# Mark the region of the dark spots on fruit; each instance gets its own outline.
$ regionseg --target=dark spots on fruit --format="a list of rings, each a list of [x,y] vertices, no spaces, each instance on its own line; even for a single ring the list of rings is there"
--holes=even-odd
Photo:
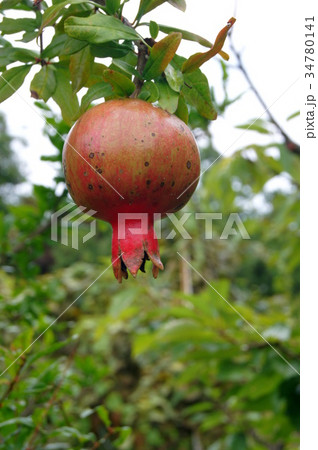
[[[97,172],[101,174],[102,173],[102,169],[100,168],[96,170],[98,171]]]
[[[89,190],[93,190],[93,185],[91,184],[89,184],[88,187]]]
[[[154,138],[156,134],[154,132],[150,134],[153,136]]]
[[[94,153],[92,152],[89,154],[89,158],[94,158]]]
[[[149,162],[147,161],[143,164],[147,167],[149,166]]]
[[[189,170],[191,167],[191,162],[189,161],[187,161],[186,165]]]
[[[102,151],[101,156],[105,156],[105,153],[103,152]]]
[[[151,183],[151,180],[147,179],[149,180],[146,180],[146,183],[148,187]]]
[[[175,184],[175,181],[172,181],[171,186],[172,188]]]
[[[161,182],[160,185],[162,188],[165,184],[165,182]]]
[[[102,189],[102,185],[98,185],[99,189]]]
[[[84,171],[84,176],[87,176],[87,171]]]
[[[151,125],[151,122],[149,120],[148,124]]]
[[[130,191],[130,194],[133,195],[134,195],[134,191]]]
[[[141,139],[141,142],[144,143],[144,139]]]

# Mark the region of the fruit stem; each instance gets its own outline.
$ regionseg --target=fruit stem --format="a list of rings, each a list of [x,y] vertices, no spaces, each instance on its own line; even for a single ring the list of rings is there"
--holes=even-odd
[[[142,41],[138,41],[136,44],[138,49],[137,72],[142,76],[143,71],[147,61],[148,53],[148,48]],[[136,76],[135,76],[133,81],[136,87],[134,91],[131,95],[130,97],[133,98],[137,98],[140,93],[141,90],[144,83],[144,80]]]
[[[146,38],[144,41],[140,41],[136,42],[136,43],[138,50],[137,70],[141,77],[141,78],[135,76],[133,81],[136,87],[135,91],[131,94],[130,98],[137,98],[140,93],[141,90],[144,83],[144,81],[142,78],[142,74],[148,58],[149,52],[149,50],[155,43],[154,39],[150,38]]]

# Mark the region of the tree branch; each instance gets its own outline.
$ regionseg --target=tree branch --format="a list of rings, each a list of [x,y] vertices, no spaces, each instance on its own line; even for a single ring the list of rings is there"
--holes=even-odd
[[[147,61],[148,53],[148,48],[142,41],[138,41],[136,44],[138,49],[138,53],[137,70],[140,75],[142,75],[145,66]],[[132,93],[130,97],[133,98],[137,98],[140,92],[143,85],[144,81],[143,79],[137,76],[135,76],[133,81],[136,87],[134,92]]]
[[[237,66],[244,76],[249,85],[250,88],[253,92],[262,106],[265,110],[268,116],[269,120],[277,129],[284,139],[286,147],[292,152],[299,155],[300,153],[300,149],[299,145],[292,141],[279,124],[271,113],[269,108],[262,97],[252,81],[242,61],[241,55],[236,49],[233,42],[231,35],[229,36],[230,47],[232,51],[236,57],[237,61]]]
[[[39,432],[42,425],[57,397],[57,395],[64,381],[64,378],[73,361],[79,345],[78,341],[73,350],[68,357],[67,361],[64,368],[59,381],[56,385],[54,389],[51,397],[43,411],[41,417],[34,430],[28,441],[26,450],[35,450],[34,442]]]
[[[1,397],[0,400],[0,408],[2,408],[4,400],[8,397],[13,390],[15,386],[18,382],[20,378],[19,377],[22,370],[26,362],[26,357],[25,355],[21,355],[20,362],[20,364],[16,373],[14,377],[9,384],[8,387]]]

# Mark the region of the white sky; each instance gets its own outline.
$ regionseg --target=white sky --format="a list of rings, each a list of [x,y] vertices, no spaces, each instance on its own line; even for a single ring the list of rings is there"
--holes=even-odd
[[[245,0],[227,0],[227,2],[216,2],[212,0],[187,0],[187,9],[184,13],[167,4],[162,5],[144,17],[144,22],[152,19],[161,24],[170,25],[197,33],[213,42],[220,29],[224,27],[229,18],[235,15],[237,20],[233,28],[233,39],[237,50],[241,51],[244,64],[251,78],[276,119],[294,141],[299,142],[299,117],[287,122],[287,117],[299,109],[301,88],[299,54],[300,41],[299,37],[300,27],[297,23],[301,10],[300,2],[285,0],[269,0],[265,1]],[[37,184],[52,185],[55,172],[53,163],[40,161],[40,156],[54,153],[51,143],[42,134],[44,122],[40,116],[38,108],[31,108],[33,102],[29,93],[29,84],[38,67],[35,67],[28,76],[24,86],[17,93],[0,105],[0,110],[6,114],[9,130],[12,135],[24,137],[28,143],[27,147],[15,146],[30,181]],[[262,143],[267,138],[253,132],[245,132],[235,129],[235,125],[243,124],[260,116],[264,111],[253,94],[249,92],[230,107],[224,117],[219,116],[211,125],[216,149],[229,155],[235,150],[249,143]],[[214,86],[217,98],[221,99],[222,94],[220,69],[217,56],[201,68],[208,78],[210,84]],[[235,97],[248,87],[239,70],[230,70],[229,95]],[[207,50],[198,44],[182,41],[177,53],[187,57],[193,53]],[[125,5],[124,14],[130,21],[134,19],[139,2],[135,0],[131,0]],[[229,65],[234,65],[235,59],[232,55],[227,41],[224,48],[230,55]],[[147,27],[140,27],[139,31],[145,38],[149,35]],[[44,43],[48,44],[51,38],[48,30],[44,35]],[[16,39],[20,39],[20,35],[13,35]]]

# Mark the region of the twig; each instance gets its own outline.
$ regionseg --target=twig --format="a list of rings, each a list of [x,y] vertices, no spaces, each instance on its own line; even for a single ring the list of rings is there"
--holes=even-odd
[[[8,397],[13,390],[15,386],[18,382],[20,378],[20,374],[26,362],[26,356],[24,355],[22,355],[20,359],[20,364],[15,375],[9,384],[6,390],[3,394],[0,399],[0,409],[1,407],[2,409],[4,400]]]
[[[136,44],[138,49],[137,72],[142,76],[143,71],[147,61],[148,53],[148,48],[142,41],[138,41]],[[144,82],[142,78],[135,76],[133,81],[136,87],[134,92],[132,93],[130,97],[133,98],[137,98],[140,92]]]
[[[248,430],[248,432],[253,439],[259,444],[265,447],[269,450],[282,450],[284,449],[284,445],[281,443],[270,443],[268,442],[260,436],[258,434],[254,429],[252,429]]]
[[[240,54],[234,46],[233,41],[231,35],[229,37],[230,47],[232,51],[235,55],[237,60],[237,66],[243,74],[251,89],[264,109],[265,109],[268,116],[269,120],[277,129],[285,140],[286,147],[292,152],[299,155],[300,153],[300,149],[299,145],[292,141],[279,124],[274,117],[270,111],[264,100],[256,88],[249,75],[244,65]]]
[[[191,438],[192,450],[203,450],[203,448],[199,431],[198,430],[194,430],[191,435]]]
[[[40,56],[39,61],[42,67],[46,65],[46,62],[43,58],[42,60],[43,46],[43,32],[42,30],[39,36],[40,48]],[[34,8],[41,12],[42,6],[41,4],[43,0],[34,0],[33,5]]]
[[[65,375],[72,363],[79,345],[79,342],[78,342],[69,356],[67,362],[61,375],[60,381],[56,385],[54,389],[51,397],[42,413],[41,417],[34,430],[28,441],[27,445],[26,450],[33,450],[36,448],[33,444],[40,430],[41,425],[42,425],[56,399],[58,393],[64,381]]]
[[[51,224],[51,220],[49,220],[41,225],[31,233],[29,234],[28,239],[26,239],[22,242],[18,244],[12,249],[12,253],[14,254],[19,252],[23,250],[28,244],[28,240],[32,239],[37,236],[42,234],[44,232],[49,228]]]
[[[51,219],[49,219],[49,220],[43,223],[31,233],[29,234],[28,239],[25,239],[14,247],[11,252],[13,254],[17,253],[21,251],[28,245],[28,241],[39,235],[40,235],[48,229],[50,228],[51,224]],[[58,208],[60,203],[65,197],[66,190],[64,190],[61,196],[57,197],[56,196],[56,200],[52,206],[52,210],[53,210]]]
[[[192,271],[189,265],[181,258],[180,259],[180,287],[182,292],[189,295],[193,294],[193,282]],[[190,258],[189,253],[187,248],[185,247],[183,250],[183,254],[185,255],[185,259],[189,260]]]

